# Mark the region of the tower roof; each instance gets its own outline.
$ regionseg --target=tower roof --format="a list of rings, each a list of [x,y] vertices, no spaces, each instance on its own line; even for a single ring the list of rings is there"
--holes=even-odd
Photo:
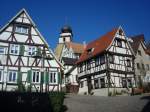
[[[72,33],[72,30],[70,26],[66,25],[61,28],[61,33]]]

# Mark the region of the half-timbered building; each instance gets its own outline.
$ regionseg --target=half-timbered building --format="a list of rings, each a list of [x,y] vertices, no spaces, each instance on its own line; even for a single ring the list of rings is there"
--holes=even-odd
[[[134,61],[134,55],[130,45],[126,38],[126,36],[122,28],[121,27],[112,30],[101,37],[87,44],[86,48],[77,63],[78,69],[78,77],[80,84],[79,90],[79,94],[92,94],[90,93],[97,95],[107,95],[111,92],[116,91],[126,90],[126,89],[130,90],[131,87],[135,86],[135,82]]]
[[[60,72],[61,64],[58,62],[48,44],[44,38],[40,33],[37,28],[37,27],[24,8],[19,13],[10,20],[0,31],[0,89],[4,91],[12,91],[17,90],[21,87],[27,90],[34,91],[39,91],[43,92],[47,91],[58,90],[60,89],[59,78],[60,80]]]
[[[60,62],[64,65],[65,71],[64,69],[63,85],[62,85],[64,90],[65,87],[65,91],[69,92],[73,92],[77,93],[78,91],[77,74],[76,62],[79,58],[82,53],[83,53],[83,49],[84,49],[83,45],[78,43],[73,42],[73,35],[71,27],[67,26],[64,26],[61,30],[60,36],[59,38],[59,42],[56,47],[55,52],[56,57],[58,58]]]

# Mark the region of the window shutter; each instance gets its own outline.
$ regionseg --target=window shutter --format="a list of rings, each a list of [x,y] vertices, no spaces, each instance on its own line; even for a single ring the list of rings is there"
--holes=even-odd
[[[20,49],[19,53],[20,55],[24,55],[25,47],[24,45],[20,45]]]
[[[37,50],[36,56],[37,54],[37,56],[41,56],[41,48],[38,47]]]
[[[30,83],[31,83],[32,74],[32,70],[29,70],[27,73],[27,82]]]
[[[19,70],[17,76],[17,82],[19,85],[22,81],[22,74]]]
[[[49,82],[49,72],[45,72],[45,83],[48,84]]]
[[[41,82],[43,85],[44,81],[44,72],[41,72]]]
[[[62,73],[58,72],[58,84],[61,84],[61,74]]]

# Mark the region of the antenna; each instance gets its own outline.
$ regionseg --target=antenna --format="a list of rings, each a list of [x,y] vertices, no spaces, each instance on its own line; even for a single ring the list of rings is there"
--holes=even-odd
[[[65,25],[68,25],[68,17],[66,15],[65,20]]]

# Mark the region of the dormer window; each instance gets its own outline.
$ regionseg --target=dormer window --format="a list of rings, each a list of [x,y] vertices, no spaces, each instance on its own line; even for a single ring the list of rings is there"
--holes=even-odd
[[[22,26],[16,26],[15,32],[17,33],[28,34],[28,27]]]
[[[94,48],[91,48],[87,50],[87,53],[90,54],[94,51]]]

